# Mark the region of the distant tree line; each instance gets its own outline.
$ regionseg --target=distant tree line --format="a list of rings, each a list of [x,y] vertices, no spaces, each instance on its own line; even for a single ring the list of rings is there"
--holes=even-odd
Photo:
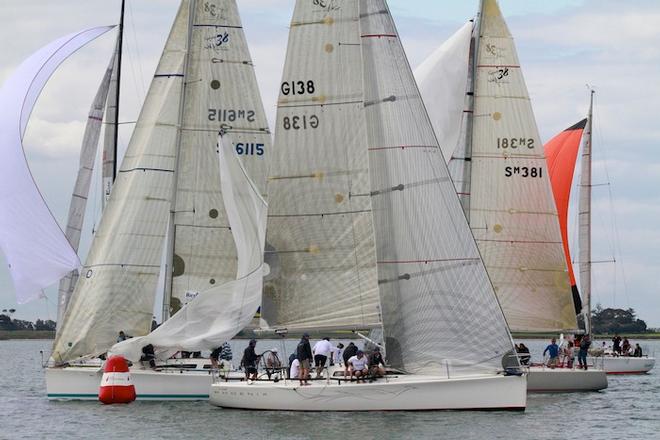
[[[5,331],[16,331],[20,330],[39,331],[55,331],[56,327],[56,322],[49,320],[45,320],[37,319],[36,322],[14,319],[5,314],[0,314],[0,330]]]
[[[635,311],[631,308],[626,309],[608,308],[604,308],[599,304],[592,312],[592,332],[599,334],[630,333],[645,333],[649,330],[645,321],[635,317]]]

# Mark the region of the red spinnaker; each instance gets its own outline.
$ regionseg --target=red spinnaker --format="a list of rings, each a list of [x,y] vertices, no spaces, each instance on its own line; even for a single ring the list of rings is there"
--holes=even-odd
[[[568,211],[570,195],[574,172],[581,139],[587,120],[584,119],[563,131],[545,144],[544,148],[553,192],[557,208],[563,243],[570,279],[576,313],[580,313],[582,306],[572,266],[568,237]]]

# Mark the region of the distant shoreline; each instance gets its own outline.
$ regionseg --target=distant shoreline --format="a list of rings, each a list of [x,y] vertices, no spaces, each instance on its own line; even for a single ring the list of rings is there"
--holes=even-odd
[[[55,339],[55,331],[41,331],[17,330],[15,331],[0,331],[0,340],[19,340],[42,339]],[[553,337],[557,337],[558,333],[522,333],[514,332],[512,335],[514,339],[549,339]],[[637,340],[660,340],[660,333],[628,334],[621,334],[621,336]],[[249,331],[245,331],[238,335],[233,339],[245,339],[253,337],[257,337],[257,339],[271,339],[268,337],[260,337],[255,335]],[[608,340],[612,338],[613,334],[597,334],[594,338],[600,340],[604,339]],[[348,339],[353,339],[356,335],[350,334],[343,336]]]

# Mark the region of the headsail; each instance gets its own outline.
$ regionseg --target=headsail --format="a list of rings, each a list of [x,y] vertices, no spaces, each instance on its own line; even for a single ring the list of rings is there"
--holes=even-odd
[[[544,149],[554,196],[558,212],[563,244],[565,256],[568,268],[576,315],[582,312],[582,303],[577,286],[570,253],[568,235],[568,212],[571,188],[580,143],[587,119],[583,120],[566,129],[545,144]]]
[[[433,128],[445,160],[449,162],[465,131],[465,112],[466,90],[468,86],[470,48],[474,23],[470,21],[465,24],[416,68],[414,74],[421,94],[426,104]]]
[[[222,191],[223,202],[234,241],[233,245],[237,250],[237,278],[221,285],[203,291],[171,318],[147,336],[127,340],[113,347],[110,353],[123,355],[133,361],[139,361],[142,346],[152,343],[156,348],[157,354],[166,359],[174,352],[181,350],[202,350],[220,346],[223,342],[232,338],[250,322],[260,303],[263,283],[263,256],[265,236],[267,206],[255,184],[251,180],[237,155],[233,144],[225,140],[231,134],[226,134],[220,141],[220,187]]]
[[[379,284],[387,358],[392,365],[410,372],[425,374],[462,374],[499,370],[502,366],[502,359],[513,347],[506,323],[467,222],[400,41],[394,23],[384,0],[360,0],[362,53],[364,66],[364,111],[366,118],[373,211],[377,248]]]
[[[7,80],[0,91],[0,145],[3,151],[3,158],[0,162],[0,247],[6,256],[19,303],[24,303],[39,297],[42,289],[56,282],[80,264],[78,257],[50,212],[33,180],[23,152],[22,140],[32,109],[45,83],[61,62],[85,44],[106,32],[113,27],[99,27],[66,36],[57,40],[35,53],[22,64],[14,75]]]
[[[70,203],[66,232],[66,236],[74,251],[78,252],[93,170],[97,152],[104,114],[104,108],[108,95],[111,77],[116,66],[114,53],[110,61],[91,107],[83,136],[82,145],[79,162],[79,168]],[[79,275],[78,271],[74,270],[60,280],[58,296],[58,314],[57,325],[59,330],[62,323],[65,311]]]
[[[297,329],[368,328],[380,326],[380,318],[376,258],[371,205],[365,119],[363,108],[363,83],[358,0],[334,0],[329,2],[297,1],[291,24],[287,53],[278,102],[276,133],[269,184],[269,209],[266,258],[273,273],[265,285],[261,312],[263,327]]]
[[[187,35],[189,12],[189,1],[183,1],[176,18],[134,131],[87,259],[66,312],[63,325],[55,343],[52,357],[55,362],[63,362],[87,355],[98,355],[108,350],[116,341],[116,334],[121,330],[136,337],[149,333],[165,235],[167,227],[174,171],[175,151],[184,73],[183,69],[187,50]]]

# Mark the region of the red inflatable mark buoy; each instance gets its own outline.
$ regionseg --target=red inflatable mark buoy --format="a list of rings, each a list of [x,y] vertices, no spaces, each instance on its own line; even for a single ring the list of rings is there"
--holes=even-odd
[[[104,372],[100,386],[98,396],[100,401],[105,404],[124,403],[130,403],[136,399],[136,395],[135,388],[131,380],[128,365],[126,359],[121,356],[112,356],[105,361]]]

